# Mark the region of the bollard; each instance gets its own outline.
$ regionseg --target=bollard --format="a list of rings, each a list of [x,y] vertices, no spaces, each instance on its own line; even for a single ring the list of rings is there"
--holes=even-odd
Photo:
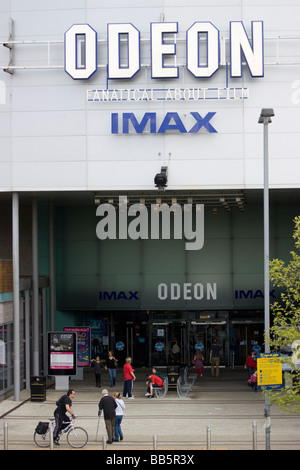
[[[102,436],[102,450],[106,450],[107,446],[106,445],[106,436]]]
[[[207,450],[211,450],[211,427],[209,426],[207,426]]]
[[[253,450],[257,450],[257,428],[256,421],[253,421],[252,426],[253,445]]]
[[[53,450],[54,446],[53,441],[53,427],[51,423],[50,425],[50,430],[49,434],[50,438],[49,436],[50,440],[50,450]]]
[[[153,435],[153,450],[157,450],[157,435]]]
[[[5,421],[3,425],[4,431],[4,450],[8,450],[8,423],[6,422]]]

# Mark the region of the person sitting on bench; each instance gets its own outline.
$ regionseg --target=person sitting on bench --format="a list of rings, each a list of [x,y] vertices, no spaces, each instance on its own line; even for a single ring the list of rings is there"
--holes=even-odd
[[[146,383],[149,389],[149,393],[148,391],[146,395],[148,398],[154,398],[154,393],[153,388],[162,388],[164,385],[163,379],[154,374],[149,374],[148,377],[149,380]]]

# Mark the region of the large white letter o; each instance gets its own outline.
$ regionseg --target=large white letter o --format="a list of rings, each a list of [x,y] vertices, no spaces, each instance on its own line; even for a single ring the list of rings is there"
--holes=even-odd
[[[65,34],[65,71],[74,79],[89,79],[97,70],[97,32],[87,24],[72,25],[69,30]]]

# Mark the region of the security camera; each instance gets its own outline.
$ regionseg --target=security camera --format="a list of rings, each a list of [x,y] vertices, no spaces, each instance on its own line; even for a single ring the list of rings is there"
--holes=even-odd
[[[167,167],[161,167],[161,172],[156,174],[154,178],[154,183],[156,188],[157,186],[158,190],[164,190],[167,185]]]

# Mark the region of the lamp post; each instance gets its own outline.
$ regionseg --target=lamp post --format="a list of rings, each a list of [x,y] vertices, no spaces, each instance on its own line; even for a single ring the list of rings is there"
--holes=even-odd
[[[269,275],[269,189],[268,154],[268,124],[272,122],[271,117],[275,116],[273,109],[267,108],[262,108],[258,123],[264,124],[264,138],[263,136],[264,144],[264,314],[265,336],[265,353],[270,353],[270,347],[269,338],[270,334],[270,298]],[[270,450],[270,403],[266,392],[265,399],[265,414],[266,450]]]

